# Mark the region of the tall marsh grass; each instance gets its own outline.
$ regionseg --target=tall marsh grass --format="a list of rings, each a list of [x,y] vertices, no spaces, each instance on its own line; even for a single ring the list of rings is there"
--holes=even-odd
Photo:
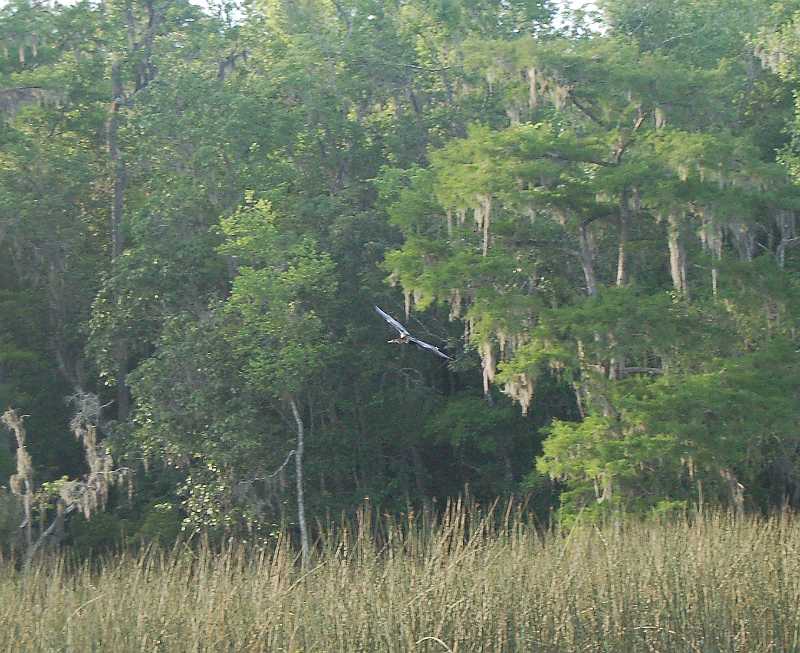
[[[800,520],[784,516],[767,519],[735,519],[722,514],[666,523],[631,522],[605,528],[585,527],[542,535],[520,518],[508,515],[482,520],[477,513],[454,506],[440,524],[372,519],[364,515],[349,527],[336,528],[319,541],[310,567],[301,571],[294,551],[284,541],[262,550],[233,545],[215,553],[204,547],[181,546],[170,552],[153,550],[108,558],[100,564],[72,565],[62,559],[40,560],[24,573],[11,562],[0,563],[0,651],[128,652],[137,651],[323,652],[392,651],[579,651],[638,652],[800,651]]]

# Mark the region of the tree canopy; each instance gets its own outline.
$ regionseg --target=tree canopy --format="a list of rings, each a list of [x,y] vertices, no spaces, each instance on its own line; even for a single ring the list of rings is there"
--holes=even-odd
[[[671,511],[712,503],[749,511],[800,504],[800,344],[798,105],[800,3],[765,0],[603,0],[596,18],[546,0],[292,0],[265,0],[200,8],[184,0],[110,0],[64,5],[14,0],[0,9],[0,405],[23,414],[42,516],[54,509],[52,480],[87,475],[81,444],[68,438],[72,396],[98,398],[97,434],[130,475],[132,495],[111,487],[104,527],[72,518],[65,536],[74,543],[93,528],[152,538],[157,530],[268,535],[281,520],[293,523],[298,496],[316,518],[352,510],[366,499],[390,513],[433,504],[468,490],[481,500],[525,495],[542,516],[556,509],[562,518]],[[452,362],[386,341],[393,335],[371,308],[376,304],[405,319],[414,334],[454,355]],[[15,439],[0,451],[0,485],[14,473]]]

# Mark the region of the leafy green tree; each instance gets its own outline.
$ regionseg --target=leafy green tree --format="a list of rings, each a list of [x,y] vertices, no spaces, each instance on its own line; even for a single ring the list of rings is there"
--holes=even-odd
[[[0,9],[0,297],[0,399],[32,414],[37,479],[77,475],[78,449],[62,436],[66,395],[95,390],[117,419],[103,425],[119,457],[138,469],[139,490],[130,505],[111,502],[111,518],[148,532],[182,519],[185,529],[270,533],[294,500],[316,516],[350,510],[365,497],[389,512],[470,489],[481,499],[532,490],[538,503],[561,487],[563,515],[660,510],[719,500],[738,508],[799,502],[793,408],[781,398],[793,396],[797,259],[797,3],[679,0],[599,1],[602,30],[583,24],[553,25],[554,4],[545,0],[410,0],[394,4],[369,0],[256,0],[237,9],[225,1],[206,11],[183,0],[112,0],[66,6],[14,0]],[[414,350],[392,346],[372,304],[383,306],[455,357],[449,364]]]
[[[572,383],[584,421],[577,424],[555,422],[538,469],[572,485],[564,506],[574,511],[591,496],[608,506],[644,508],[682,497],[675,473],[697,445],[728,486],[730,502],[739,503],[738,489],[753,451],[729,447],[732,458],[714,457],[727,438],[720,430],[707,437],[648,421],[658,409],[627,404],[631,387],[665,388],[698,380],[694,395],[713,404],[726,393],[721,386],[699,382],[725,365],[742,366],[752,352],[774,346],[753,332],[791,339],[791,330],[777,336],[775,316],[794,301],[756,290],[770,276],[785,287],[792,279],[781,272],[798,195],[773,152],[756,146],[762,134],[774,142],[773,124],[758,124],[745,113],[709,111],[719,97],[755,97],[757,88],[777,87],[774,80],[741,87],[740,69],[701,59],[678,61],[673,50],[622,39],[614,33],[578,42],[514,40],[500,48],[472,48],[470,66],[486,71],[488,84],[505,106],[510,126],[474,126],[467,135],[431,152],[431,168],[385,178],[396,203],[392,216],[407,238],[402,248],[387,255],[386,267],[405,290],[408,307],[447,303],[452,317],[464,319],[468,339],[481,355],[485,391],[495,381],[528,412],[538,380],[547,369]],[[737,44],[717,44],[731,56],[753,57],[742,52],[750,25],[730,25]],[[654,457],[668,462],[650,485],[642,480]],[[744,273],[728,257],[741,260],[761,281]],[[763,241],[758,233],[786,234]],[[786,450],[794,449],[790,435],[784,435]],[[683,415],[678,401],[670,409]]]

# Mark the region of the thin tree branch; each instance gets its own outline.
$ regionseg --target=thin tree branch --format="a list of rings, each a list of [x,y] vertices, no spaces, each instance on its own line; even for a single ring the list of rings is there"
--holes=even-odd
[[[649,367],[625,367],[620,369],[620,375],[625,376],[631,374],[641,373],[648,374],[663,374],[664,372],[663,368]]]
[[[279,473],[285,469],[292,457],[297,452],[293,449],[288,452],[288,453],[283,463],[270,474],[263,476],[252,477],[248,479],[244,479],[237,482],[237,485],[251,485],[257,481],[265,481],[276,477]]]

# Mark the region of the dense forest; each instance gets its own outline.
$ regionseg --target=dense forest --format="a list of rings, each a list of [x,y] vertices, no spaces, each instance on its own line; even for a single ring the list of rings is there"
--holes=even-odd
[[[543,523],[626,513],[665,514],[709,505],[758,512],[800,505],[800,107],[800,3],[796,0],[601,0],[596,12],[571,10],[548,0],[257,0],[198,7],[184,0],[101,0],[67,5],[13,0],[0,9],[0,408],[5,412],[0,457],[0,538],[35,548],[44,535],[85,550],[141,539],[170,543],[181,533],[265,538],[287,524],[304,541],[322,524],[367,502],[381,512],[431,511],[466,491],[478,502],[516,496]],[[373,309],[377,305],[453,360],[389,340],[398,335]]]

